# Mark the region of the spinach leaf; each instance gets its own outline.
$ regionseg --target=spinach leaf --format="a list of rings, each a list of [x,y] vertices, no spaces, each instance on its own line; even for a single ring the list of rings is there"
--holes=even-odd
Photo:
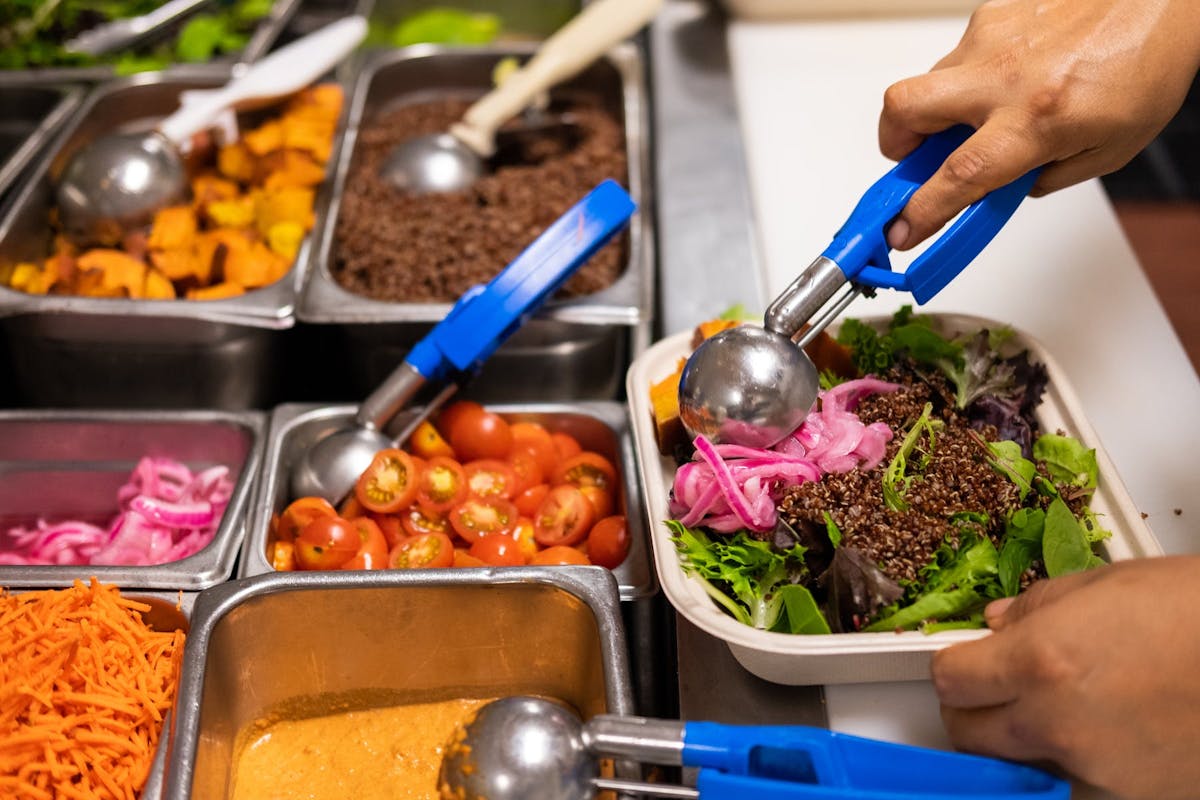
[[[1096,488],[1098,480],[1098,467],[1095,450],[1086,448],[1077,439],[1057,434],[1045,434],[1034,441],[1033,454],[1036,459],[1044,461],[1051,476],[1058,483],[1074,486],[1090,491]]]
[[[775,595],[783,604],[785,613],[781,619],[786,625],[777,624],[773,630],[781,629],[792,634],[827,634],[831,632],[830,627],[812,594],[807,588],[797,584],[781,587]]]
[[[999,557],[999,579],[1004,596],[1014,596],[1019,592],[1021,575],[1042,555],[1043,532],[1045,525],[1045,512],[1039,508],[1021,508],[1013,512],[1008,518]]]
[[[1022,456],[1020,445],[1013,441],[987,442],[980,437],[976,440],[984,442],[994,457],[990,463],[994,470],[1008,478],[1018,489],[1022,500],[1026,497],[1032,488],[1037,474],[1036,465],[1031,461]]]
[[[1043,537],[1043,545],[1044,561],[1048,576],[1053,577],[1086,570],[1094,564],[1086,530],[1061,498],[1055,498],[1047,509]]]

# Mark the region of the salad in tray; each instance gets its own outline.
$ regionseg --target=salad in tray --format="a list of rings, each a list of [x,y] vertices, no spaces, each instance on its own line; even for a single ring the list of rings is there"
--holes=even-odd
[[[941,335],[931,321],[905,305],[881,330],[851,318],[842,323],[836,340],[824,334],[808,349],[821,373],[821,396],[800,427],[770,450],[712,443],[702,436],[688,442],[675,414],[679,371],[650,388],[658,449],[676,460],[666,524],[684,570],[702,583],[706,593],[736,620],[762,630],[801,634],[984,627],[982,609],[991,600],[1017,594],[1036,580],[1089,569],[1105,563],[1094,548],[1109,535],[1089,506],[1099,476],[1095,451],[1058,431],[1042,431],[1034,414],[1048,382],[1046,369],[1025,351],[1011,352],[1011,331],[980,329],[952,338]],[[698,339],[738,322],[714,321],[697,328]]]

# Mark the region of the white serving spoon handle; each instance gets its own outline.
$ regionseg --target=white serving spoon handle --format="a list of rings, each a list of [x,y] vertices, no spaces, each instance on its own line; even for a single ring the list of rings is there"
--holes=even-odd
[[[482,157],[488,157],[495,151],[494,134],[500,126],[520,113],[544,90],[575,75],[618,43],[637,31],[652,19],[662,5],[664,0],[595,0],[544,42],[529,62],[469,108],[460,121],[451,126],[450,132]]]
[[[158,130],[169,140],[180,146],[193,135],[211,125],[222,111],[250,102],[260,103],[289,95],[305,87],[325,74],[350,53],[363,39],[367,32],[367,20],[360,16],[352,16],[337,21],[279,49],[253,64],[223,87],[185,104],[158,124]]]

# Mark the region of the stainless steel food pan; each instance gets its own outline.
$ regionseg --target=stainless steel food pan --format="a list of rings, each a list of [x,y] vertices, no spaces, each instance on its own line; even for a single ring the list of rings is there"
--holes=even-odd
[[[511,386],[536,372],[539,360],[557,345],[604,354],[617,360],[617,369],[597,372],[594,368],[568,375],[582,391],[573,397],[615,398],[630,353],[620,348],[625,344],[634,357],[648,345],[653,311],[654,261],[652,204],[648,160],[648,123],[644,70],[639,49],[625,43],[554,92],[583,93],[598,97],[624,128],[628,167],[627,188],[640,207],[625,236],[625,267],[620,277],[606,289],[581,297],[550,301],[496,356],[499,361],[484,367],[484,375],[504,375]],[[441,94],[480,95],[491,86],[491,69],[504,56],[528,56],[533,49],[512,44],[504,47],[450,49],[420,45],[397,51],[376,53],[365,59],[352,88],[344,132],[335,153],[331,191],[319,200],[319,219],[311,249],[298,316],[306,323],[346,326],[362,361],[370,361],[378,348],[392,349],[385,358],[390,365],[398,364],[394,349],[403,351],[449,311],[449,303],[395,303],[375,300],[344,290],[330,272],[341,197],[348,179],[360,126],[380,112],[408,100]],[[537,393],[527,393],[520,398],[534,401],[556,391],[556,382],[537,379]],[[549,399],[567,399],[566,391]],[[614,334],[612,326],[627,329]]]
[[[169,75],[187,76],[213,69],[228,69],[232,66],[257,61],[269,52],[301,4],[301,0],[274,0],[271,11],[258,22],[246,45],[238,52],[225,54],[206,64],[179,63],[168,66],[163,72]],[[51,84],[65,81],[100,82],[118,77],[114,66],[106,63],[87,66],[69,66],[14,70],[0,70],[0,86],[22,86]],[[185,23],[186,19],[167,27],[158,36],[174,37]]]
[[[23,172],[30,166],[57,129],[66,119],[83,98],[83,88],[64,84],[22,87],[0,86],[0,109],[4,109],[0,122],[0,202]]]
[[[511,421],[522,420],[538,422],[552,431],[563,431],[575,436],[584,448],[601,453],[621,471],[621,491],[617,501],[617,508],[627,516],[632,545],[627,560],[614,571],[623,601],[650,596],[657,589],[655,573],[649,559],[650,548],[646,536],[634,456],[625,408],[620,404],[611,402],[587,402],[561,405],[493,405],[488,407]],[[356,410],[353,406],[322,407],[303,404],[287,404],[277,407],[271,414],[264,464],[239,568],[239,576],[246,576],[274,571],[267,553],[274,544],[270,529],[271,518],[290,502],[289,483],[291,471],[306,449],[334,431],[351,424]]]
[[[306,243],[291,272],[277,283],[234,298],[211,301],[125,299],[32,295],[0,287],[0,324],[5,330],[14,376],[16,403],[33,406],[261,408],[278,400],[272,395],[280,381],[280,330],[292,326]],[[52,231],[48,221],[53,204],[53,182],[71,155],[92,138],[112,130],[149,126],[176,108],[181,91],[218,85],[229,76],[184,80],[157,75],[143,75],[106,84],[93,90],[48,148],[44,160],[15,188],[12,202],[0,218],[0,265],[44,259],[52,250]],[[251,125],[260,117],[245,115],[240,122]]]
[[[77,519],[99,523],[116,516],[118,490],[142,456],[172,456],[194,469],[222,464],[229,467],[235,489],[212,542],[205,549],[185,559],[157,566],[30,566],[0,565],[0,587],[61,587],[91,577],[132,590],[199,590],[231,578],[244,531],[246,517],[263,450],[266,421],[262,413],[191,412],[9,411],[0,414],[0,526],[28,525],[41,518],[51,521]]]
[[[631,714],[633,705],[615,581],[604,569],[593,567],[534,568],[285,574],[264,575],[228,583],[201,593],[193,612],[173,724],[165,794],[171,800],[228,798],[238,732],[256,719],[317,694],[368,693],[394,703],[531,694],[550,695],[573,705],[585,718],[601,712]]]

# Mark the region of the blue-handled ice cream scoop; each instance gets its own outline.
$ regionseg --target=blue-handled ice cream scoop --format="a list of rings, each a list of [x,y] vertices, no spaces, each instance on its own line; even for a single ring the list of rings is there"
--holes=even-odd
[[[583,724],[571,709],[554,701],[536,697],[507,697],[485,705],[446,747],[439,780],[440,797],[464,800],[585,800],[601,788],[646,796],[727,800],[990,800],[1068,800],[1070,784],[1037,769],[1000,760],[878,741],[804,726],[744,726],[600,715]],[[657,764],[699,768],[695,788],[598,778],[598,759],[603,756]]]
[[[291,490],[294,497],[319,496],[335,504],[345,497],[379,450],[393,446],[393,440],[382,432],[388,423],[427,383],[444,387],[424,411],[426,415],[452,392],[459,381],[473,373],[582,265],[628,223],[637,206],[621,186],[606,179],[556,221],[486,285],[474,287],[464,294],[438,324],[410,350],[406,358],[360,406],[354,426],[325,436],[307,450],[291,473]],[[421,417],[409,420],[409,431]]]
[[[1032,188],[1038,169],[974,202],[903,272],[892,271],[886,230],[912,196],[974,131],[961,125],[931,136],[868,189],[829,246],[767,309],[763,326],[738,326],[708,339],[690,356],[681,378],[679,396],[681,421],[690,436],[704,435],[713,441],[767,447],[783,439],[803,421],[816,399],[819,388],[817,370],[801,349],[858,295],[881,287],[909,292],[917,303],[927,302],[965,268],[1000,231]]]

